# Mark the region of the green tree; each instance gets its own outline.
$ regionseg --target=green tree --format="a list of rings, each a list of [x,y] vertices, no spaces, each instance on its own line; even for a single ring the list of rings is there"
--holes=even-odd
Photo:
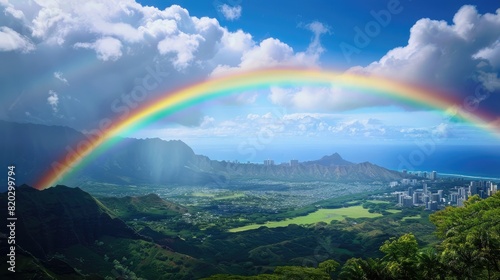
[[[342,268],[340,275],[339,274],[340,279],[349,280],[380,280],[391,279],[389,275],[386,272],[385,265],[383,261],[379,259],[370,259],[364,260],[360,258],[352,258],[347,260],[347,261]]]
[[[435,249],[429,248],[422,250],[417,254],[416,259],[416,271],[419,275],[419,278],[424,279],[445,279],[446,272],[439,256]]]
[[[419,247],[416,239],[413,234],[405,234],[398,238],[392,238],[384,242],[380,249],[385,255],[383,259],[385,263],[386,269],[392,277],[404,279],[415,279],[416,277],[415,273],[416,257]]]
[[[331,276],[335,270],[339,267],[339,263],[333,260],[327,260],[320,263],[319,262],[318,268],[326,273]]]
[[[450,273],[461,279],[500,279],[500,193],[496,193],[495,195],[483,200],[476,196],[472,196],[464,205],[464,207],[449,207],[430,216],[431,221],[437,226],[437,235],[444,239],[441,245],[441,254],[442,262],[446,264]]]
[[[351,258],[346,261],[341,270],[340,275],[339,274],[340,279],[351,280],[365,280],[367,279],[366,274],[361,263],[365,261],[359,258]]]
[[[282,279],[291,280],[331,280],[330,276],[324,271],[320,269],[308,267],[290,266],[280,266],[275,268],[274,275],[279,275]]]

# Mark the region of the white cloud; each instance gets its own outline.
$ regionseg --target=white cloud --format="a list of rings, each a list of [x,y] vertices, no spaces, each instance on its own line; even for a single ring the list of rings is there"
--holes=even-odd
[[[444,21],[421,19],[411,28],[411,33],[407,46],[396,48],[390,51],[378,61],[363,68],[355,68],[351,71],[366,73],[375,73],[402,80],[430,85],[438,87],[458,90],[462,89],[465,83],[482,75],[478,70],[479,59],[484,59],[495,68],[500,57],[500,52],[498,51],[500,36],[500,10],[495,14],[480,15],[474,6],[464,6],[454,15],[453,24],[449,25]]]
[[[95,50],[98,58],[103,61],[107,61],[110,60],[115,61],[122,56],[122,42],[117,39],[110,37],[105,37],[95,41],[94,43],[83,43],[79,42],[74,44],[74,48],[82,48],[91,49]]]
[[[231,21],[239,19],[241,16],[242,11],[242,7],[240,5],[234,6],[232,7],[226,4],[222,4],[224,5],[219,6],[219,10],[223,15],[226,20],[230,20]]]
[[[5,9],[4,9],[6,14],[9,14],[15,18],[21,20],[25,18],[24,14],[21,10],[15,9],[15,8],[12,4],[7,1],[9,0],[0,0],[0,5],[5,7]]]
[[[195,52],[197,51],[201,41],[205,39],[200,34],[190,34],[182,33],[177,36],[166,38],[158,43],[158,49],[160,54],[164,54],[175,53],[176,57],[173,61],[175,66],[181,69],[186,68],[189,64],[195,57]]]
[[[500,39],[498,39],[498,40],[489,46],[486,47],[480,50],[472,56],[472,58],[477,59],[482,59],[487,60],[490,65],[496,70],[500,70]]]
[[[25,53],[34,50],[35,46],[30,41],[27,37],[22,35],[10,28],[3,25],[0,29],[0,51],[11,51],[18,50]]]
[[[273,112],[259,114],[250,113],[244,116],[239,116],[218,120],[211,117],[205,117],[202,126],[189,128],[180,126],[166,127],[161,130],[159,136],[168,139],[175,135],[184,139],[191,139],[200,137],[207,138],[215,138],[222,137],[230,139],[258,139],[258,137],[269,137],[273,139],[300,141],[315,137],[319,139],[329,139],[333,141],[380,141],[423,140],[433,137],[445,138],[451,141],[475,134],[477,135],[477,130],[469,126],[462,126],[448,122],[444,123],[438,118],[431,122],[427,122],[423,125],[417,121],[404,123],[394,122],[394,119],[401,119],[410,118],[407,113],[403,112],[392,113],[386,116],[377,113],[375,118],[368,115],[348,114],[297,113],[280,115]],[[418,113],[425,118],[434,115],[428,112]]]
[[[318,56],[322,53],[325,51],[321,45],[320,39],[321,35],[326,34],[331,34],[330,27],[318,21],[313,21],[305,26],[307,29],[311,31],[314,35],[313,39],[308,48],[308,52],[309,52]]]
[[[47,99],[48,104],[51,106],[54,113],[57,113],[58,111],[59,98],[57,93],[55,91],[51,90],[49,90],[49,96]]]
[[[69,33],[77,29],[78,27],[78,19],[72,16],[72,14],[67,11],[63,10],[63,6],[56,2],[51,2],[39,2],[41,9],[36,13],[36,17],[32,19],[32,36],[37,38],[42,39],[51,44],[55,44],[62,45]]]
[[[291,66],[296,67],[315,67],[319,65],[320,56],[324,51],[320,41],[322,35],[330,32],[328,27],[319,22],[315,21],[305,26],[313,33],[313,37],[307,49],[302,52],[297,52],[287,44],[276,38],[267,38],[258,43],[253,41],[250,34],[246,34],[241,31],[231,34],[227,34],[223,37],[230,47],[224,50],[231,54],[237,54],[230,58],[226,55],[215,68],[212,73],[212,77],[240,71],[262,68]]]
[[[54,72],[54,77],[62,82],[67,85],[69,84],[66,78],[63,77],[63,73],[61,72]]]
[[[340,112],[355,109],[368,104],[371,106],[388,104],[388,99],[380,99],[375,96],[365,94],[340,88],[336,86],[324,87],[301,86],[303,87],[291,87],[287,88],[275,87],[271,87],[269,98],[270,101],[274,104],[301,111],[308,111],[308,112],[317,110],[326,111],[335,111]]]
[[[16,24],[24,24],[23,29],[16,25],[0,28],[0,51],[18,50],[2,55],[8,67],[0,68],[0,76],[4,78],[6,99],[14,100],[19,92],[26,91],[26,100],[45,102],[46,92],[52,90],[64,98],[64,108],[74,116],[76,121],[68,124],[76,127],[95,124],[104,117],[113,119],[121,116],[124,110],[114,110],[125,107],[131,109],[126,98],[138,85],[142,85],[146,76],[159,72],[147,82],[155,87],[146,93],[147,98],[155,98],[160,94],[204,78],[230,72],[276,66],[321,66],[320,57],[325,51],[320,39],[331,32],[329,27],[319,21],[300,26],[312,32],[310,44],[305,50],[297,50],[278,38],[255,39],[251,34],[242,30],[230,31],[213,18],[191,16],[187,10],[175,5],[162,9],[144,6],[132,0],[111,1],[93,0],[82,2],[54,1],[40,1],[29,6],[21,1],[12,2],[11,7],[17,17],[24,16],[24,20],[16,20]],[[349,70],[365,73],[378,73],[404,80],[420,82],[430,79],[432,85],[449,85],[461,89],[468,76],[492,90],[500,86],[498,78],[500,22],[498,14],[478,15],[474,8],[466,7],[456,16],[453,24],[425,19],[418,21],[412,29],[408,45],[392,50],[379,60],[365,67],[359,67]],[[332,87],[296,87],[271,90],[270,99],[273,103],[301,111],[330,110],[343,111],[368,106],[392,104],[388,101]],[[231,104],[248,104],[256,100],[256,93],[243,93],[235,96]],[[207,122],[199,109],[191,124],[219,124],[222,122]],[[326,131],[335,124],[318,117],[317,128]],[[16,112],[32,110],[25,101]],[[64,84],[66,77],[77,77],[82,79],[71,79],[71,85]],[[55,79],[43,79],[47,73],[54,73]],[[71,92],[72,99],[66,99],[65,91]],[[40,80],[44,83],[33,85],[32,80]],[[30,52],[29,60],[20,52]],[[127,100],[137,107],[140,102]],[[7,111],[2,101],[0,110]],[[65,75],[55,76],[62,69]],[[115,107],[111,108],[115,101],[119,101]],[[484,102],[492,106],[496,102]],[[50,119],[51,115],[39,117]]]
[[[21,1],[11,2],[13,10],[22,11],[25,18],[21,20],[9,21],[9,26],[0,28],[0,51],[17,50],[16,54],[4,54],[2,63],[10,65],[0,69],[0,74],[6,82],[2,84],[7,100],[16,100],[16,94],[25,90],[28,100],[40,100],[40,96],[51,89],[62,95],[66,90],[74,98],[65,105],[77,121],[65,123],[65,119],[54,119],[52,115],[41,116],[63,124],[79,127],[88,125],[106,117],[114,119],[124,112],[119,110],[124,104],[123,96],[132,92],[136,86],[143,84],[144,78],[153,73],[155,79],[147,81],[153,86],[146,92],[148,99],[196,80],[205,79],[220,63],[239,61],[243,52],[255,44],[250,34],[241,31],[231,32],[221,26],[216,19],[207,17],[199,18],[191,16],[187,10],[175,4],[162,10],[139,4],[132,0],[109,1],[105,0],[92,0],[83,2],[65,1],[40,1],[30,4]],[[55,79],[43,79],[47,72],[54,73],[64,69],[64,77],[54,75]],[[193,119],[192,125],[199,124],[204,117],[199,111]],[[18,119],[25,117],[12,111],[9,118]],[[63,81],[68,77],[78,77],[68,85]],[[17,52],[32,52],[29,59]],[[31,110],[25,102],[21,110]],[[34,85],[33,80],[44,81]],[[168,121],[182,121],[175,118]],[[113,110],[110,104],[116,104]]]
[[[498,75],[500,68],[500,10],[495,14],[479,14],[474,6],[464,6],[455,14],[452,25],[444,21],[425,19],[418,20],[411,29],[407,46],[393,48],[379,60],[372,63],[365,67],[353,67],[347,71],[368,75],[386,76],[392,79],[423,85],[433,88],[444,90],[455,97],[459,100],[474,93],[475,89],[481,85],[490,91],[500,91],[500,79]],[[273,90],[270,96],[271,101],[275,104],[301,110],[312,110],[317,109],[342,111],[365,107],[395,105],[395,101],[366,94],[361,94],[348,89],[322,88],[311,88],[303,87],[290,90]],[[500,94],[491,94],[489,102],[482,103],[480,107],[494,111],[493,104],[499,101]],[[319,24],[309,24],[308,28],[319,35],[328,31]]]
[[[200,125],[201,128],[204,128],[213,126],[215,122],[215,118],[208,116],[204,116],[203,120]]]

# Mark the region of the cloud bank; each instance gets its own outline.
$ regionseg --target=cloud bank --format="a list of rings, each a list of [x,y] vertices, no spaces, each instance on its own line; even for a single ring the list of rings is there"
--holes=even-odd
[[[455,15],[451,24],[445,21],[433,20],[426,18],[417,21],[411,29],[407,46],[393,48],[379,60],[372,63],[365,67],[353,67],[347,71],[367,75],[379,75],[402,81],[416,84],[425,85],[431,88],[444,89],[448,94],[457,96],[463,100],[479,91],[486,90],[492,93],[489,101],[481,104],[484,109],[493,112],[495,108],[491,104],[499,104],[500,80],[498,74],[500,70],[500,9],[494,14],[479,14],[474,6],[463,6]],[[334,87],[318,89],[316,88],[302,87],[291,90],[273,90],[270,99],[273,103],[290,108],[301,110],[310,110],[314,108],[327,110],[342,111],[366,107],[392,105],[394,101],[371,97],[355,92],[339,89]]]
[[[2,85],[1,110],[12,107],[16,110],[4,110],[0,118],[21,121],[32,121],[36,118],[81,129],[92,129],[104,118],[114,119],[126,117],[126,113],[148,100],[175,88],[219,74],[234,71],[281,65],[310,66],[318,64],[322,48],[318,38],[327,30],[318,23],[314,23],[308,28],[315,34],[309,48],[303,51],[295,51],[292,47],[276,38],[265,38],[257,42],[251,34],[242,30],[230,31],[213,18],[191,16],[187,10],[177,5],[173,5],[162,10],[137,3],[133,0],[49,1],[36,0],[27,2],[1,0],[0,8],[0,61],[10,66],[0,68],[0,81]],[[168,120],[190,125],[199,125],[204,121],[201,107],[189,117],[174,116]],[[241,17],[241,6],[222,6],[222,11],[230,21]],[[50,91],[59,93],[57,104],[59,118],[53,115],[55,101],[47,102],[46,94]],[[255,101],[255,95],[238,97],[233,101],[239,105]],[[23,102],[15,102],[22,91],[24,95]],[[141,96],[134,99],[138,94],[136,90],[142,86]],[[150,85],[146,90],[144,84]]]
[[[211,77],[237,71],[276,66],[321,67],[321,55],[326,51],[321,43],[322,36],[332,36],[331,27],[316,21],[297,27],[311,31],[312,37],[306,49],[298,50],[277,38],[270,37],[257,40],[249,33],[243,30],[230,31],[215,18],[191,16],[187,10],[175,4],[162,10],[154,7],[144,6],[131,0],[51,1],[14,1],[0,0],[0,61],[9,67],[0,67],[0,83],[2,87],[0,118],[20,121],[45,120],[49,123],[66,125],[80,129],[93,129],[103,118],[118,119],[126,117],[131,110],[145,102],[178,87]],[[455,15],[452,23],[430,19],[420,19],[411,29],[407,45],[390,50],[378,60],[364,67],[354,67],[346,71],[370,75],[382,75],[399,80],[443,89],[465,100],[471,94],[483,109],[498,115],[500,80],[498,76],[500,69],[500,9],[494,14],[481,14],[472,6],[464,6]],[[399,105],[393,101],[335,87],[315,87],[281,88],[270,88],[268,99],[274,104],[299,112],[326,111],[337,112],[381,106]],[[178,114],[167,120],[191,126],[214,123],[206,119],[201,105],[187,115]],[[229,21],[239,19],[242,11],[240,6],[221,6],[221,11]],[[257,96],[253,93],[227,99],[228,105],[254,103]],[[473,96],[479,86],[490,94],[480,99]],[[18,102],[21,92],[23,102]]]

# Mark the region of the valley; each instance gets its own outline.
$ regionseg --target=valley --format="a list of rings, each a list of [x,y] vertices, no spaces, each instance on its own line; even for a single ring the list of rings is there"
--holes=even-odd
[[[383,256],[379,249],[386,240],[412,233],[421,248],[435,248],[441,241],[435,234],[436,226],[428,219],[433,212],[421,207],[402,207],[397,205],[397,194],[408,186],[389,187],[379,183],[338,183],[326,182],[304,183],[276,182],[252,180],[235,189],[210,186],[159,186],[133,185],[123,186],[93,182],[74,188],[59,186],[40,191],[24,186],[19,188],[19,213],[26,227],[20,229],[18,240],[27,247],[26,255],[22,254],[20,270],[28,276],[56,277],[60,279],[86,278],[101,279],[123,278],[128,279],[232,279],[230,275],[268,275],[279,272],[281,267],[292,266],[285,271],[317,268],[323,261],[332,260],[340,264],[346,264],[354,258],[379,258]],[[463,179],[443,178],[429,183],[429,188],[453,191],[454,186],[466,183]],[[32,239],[33,234],[48,226],[54,230],[42,239]],[[301,208],[294,205],[307,190],[316,194],[305,198]],[[75,236],[65,234],[65,239],[57,241],[58,232],[76,232]],[[332,277],[339,277],[338,272]]]
[[[444,238],[435,234],[440,226],[434,220],[450,211],[465,211],[470,201],[496,200],[497,182],[450,176],[438,176],[436,172],[426,173],[397,172],[367,162],[355,163],[345,160],[336,152],[316,160],[275,164],[270,160],[260,163],[244,163],[212,160],[196,153],[182,141],[166,141],[158,139],[120,139],[127,149],[118,146],[99,155],[86,165],[62,178],[59,185],[48,188],[34,188],[29,184],[54,158],[61,146],[66,146],[85,136],[79,132],[68,128],[21,124],[8,124],[21,138],[10,137],[0,149],[6,155],[22,146],[27,152],[18,156],[16,180],[29,183],[16,188],[16,213],[19,218],[16,225],[17,270],[23,279],[248,279],[301,279],[308,275],[309,279],[354,279],[341,275],[354,263],[385,261],[382,245],[402,238],[411,239],[418,251],[439,250]],[[0,249],[7,250],[7,233],[0,230]],[[27,139],[38,138],[45,147],[42,151]],[[0,199],[7,200],[7,193],[0,193]],[[5,211],[0,213],[0,219],[7,220]],[[326,271],[325,266],[340,268]],[[2,262],[1,268],[6,271],[7,264]]]
[[[369,213],[368,210],[359,205],[357,206],[351,206],[338,209],[320,209],[316,211],[305,216],[301,216],[288,219],[281,221],[271,222],[267,222],[263,224],[253,224],[237,228],[229,229],[229,232],[240,232],[260,228],[258,227],[264,226],[268,228],[284,227],[288,226],[292,224],[301,225],[310,225],[315,224],[320,222],[329,223],[335,220],[340,221],[345,219],[366,218],[373,218],[382,216],[381,214]]]
[[[376,191],[387,188],[387,183],[379,182],[330,182],[322,181],[300,182],[261,180],[233,180],[222,185],[208,184],[203,186],[189,185],[121,185],[88,181],[81,183],[79,187],[95,196],[139,196],[154,193],[163,198],[186,206],[209,207],[213,206],[219,209],[218,214],[237,212],[266,212],[273,213],[284,209],[304,207],[322,200],[359,193]]]

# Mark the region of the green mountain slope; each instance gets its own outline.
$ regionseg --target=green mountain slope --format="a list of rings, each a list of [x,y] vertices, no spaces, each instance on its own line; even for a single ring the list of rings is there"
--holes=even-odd
[[[135,219],[145,217],[153,218],[156,217],[160,217],[164,218],[170,216],[177,216],[189,212],[186,207],[161,199],[157,194],[149,194],[144,196],[134,197],[128,196],[119,198],[117,197],[103,197],[99,199],[104,205],[120,218],[128,220],[129,219]]]

